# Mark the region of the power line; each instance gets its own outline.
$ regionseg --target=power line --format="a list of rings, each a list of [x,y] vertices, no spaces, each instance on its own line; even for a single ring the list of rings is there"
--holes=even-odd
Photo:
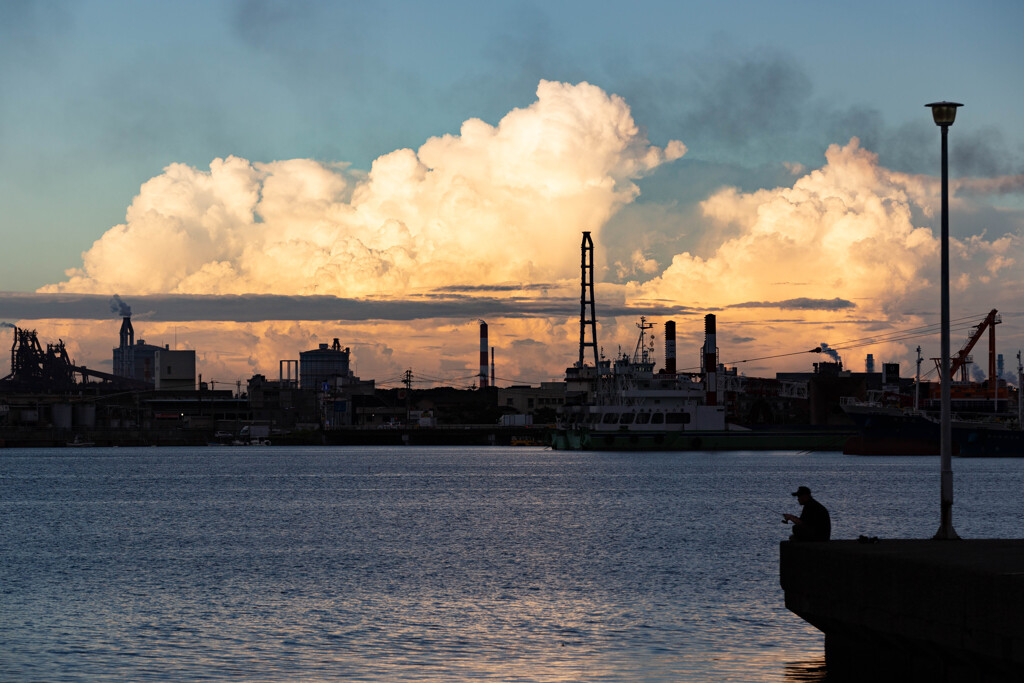
[[[890,343],[937,334],[940,330],[941,322],[918,327],[844,341],[828,346],[833,350],[838,351],[847,350],[885,343]],[[807,353],[823,353],[822,347],[817,347],[812,349],[723,362],[722,365],[736,365],[743,363],[800,355]],[[976,316],[965,316],[951,321],[951,330],[958,331],[970,330],[976,328],[978,324]],[[687,371],[700,370],[699,366],[684,367],[680,371]]]

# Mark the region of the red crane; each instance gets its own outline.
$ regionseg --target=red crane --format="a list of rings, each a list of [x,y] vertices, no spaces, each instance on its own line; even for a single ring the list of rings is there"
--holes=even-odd
[[[981,323],[975,327],[971,336],[965,344],[950,360],[950,380],[954,379],[958,371],[961,372],[961,381],[967,383],[967,363],[970,359],[969,354],[981,337],[985,330],[989,329],[989,363],[988,376],[991,382],[996,382],[996,362],[995,325],[1000,324],[1001,320],[996,309],[992,309]],[[936,368],[941,379],[941,359],[933,358],[936,364]]]

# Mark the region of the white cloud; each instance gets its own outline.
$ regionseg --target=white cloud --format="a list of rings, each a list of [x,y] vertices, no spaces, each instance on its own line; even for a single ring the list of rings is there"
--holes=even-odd
[[[83,256],[83,266],[69,271],[67,281],[41,288],[40,292],[240,294],[244,293],[325,294],[342,296],[395,295],[442,285],[548,280],[574,276],[580,230],[597,233],[619,207],[632,201],[640,193],[633,180],[685,154],[685,145],[673,140],[663,149],[650,145],[622,99],[585,82],[577,85],[541,81],[534,104],[508,113],[495,127],[474,118],[464,123],[459,134],[428,139],[418,150],[400,149],[378,158],[366,174],[354,173],[342,166],[301,159],[256,164],[236,157],[214,160],[207,172],[176,163],[145,184],[127,212],[126,223],[110,229]]]
[[[564,294],[578,287],[580,231],[591,230],[602,262],[601,231],[616,210],[638,197],[636,179],[685,154],[685,145],[672,140],[663,149],[650,145],[622,99],[589,84],[543,82],[532,105],[510,112],[495,126],[471,118],[458,133],[430,139],[417,150],[400,149],[378,158],[367,172],[305,159],[257,163],[234,157],[215,160],[207,172],[176,163],[143,185],[123,224],[110,229],[84,254],[82,266],[41,291],[134,295],[151,294],[259,294],[399,298],[457,285],[461,296],[494,296],[479,286],[545,282]],[[633,320],[609,318],[613,306],[642,307],[646,301],[697,311],[678,316],[680,345],[699,346],[703,310],[720,310],[721,359],[726,362],[865,337],[873,329],[903,329],[934,321],[938,306],[937,179],[888,170],[856,140],[827,148],[825,165],[813,171],[791,164],[792,185],[747,192],[726,186],[700,202],[701,224],[684,227],[703,234],[701,251],[667,256],[643,230],[644,223],[631,224],[629,257],[611,266],[620,278],[638,278],[624,286],[598,283],[599,346],[609,355],[632,346]],[[335,333],[367,366],[356,371],[366,377],[382,376],[416,365],[438,375],[463,365],[471,375],[476,362],[473,326],[447,318],[411,322],[343,323]],[[243,377],[253,372],[276,373],[277,362],[321,341],[321,323],[271,321],[246,323],[195,323],[191,341],[212,375]],[[1023,285],[1018,266],[1024,259],[1024,225],[1016,213],[1005,223],[1018,228],[989,239],[984,233],[952,241],[955,315],[1014,307]],[[575,359],[578,324],[569,309],[565,317],[491,318],[492,338],[502,332],[508,377],[543,373],[552,378]],[[980,195],[1018,192],[1020,178],[963,179],[954,184],[954,210],[969,215]],[[117,338],[114,330],[73,329],[82,348],[96,348],[104,359]],[[814,358],[798,357],[740,368],[749,374],[768,374],[778,369],[807,369]],[[907,362],[916,340],[871,348],[877,360]],[[856,307],[822,307],[818,301],[852,301]],[[170,325],[153,323],[165,338]]]
[[[865,320],[884,320],[907,329],[922,322],[921,312],[938,310],[939,241],[937,228],[915,225],[914,215],[922,214],[935,220],[936,179],[895,173],[879,165],[875,154],[861,148],[856,138],[844,146],[832,145],[826,153],[826,165],[797,178],[792,186],[745,193],[733,188],[724,188],[700,204],[705,218],[714,229],[728,235],[702,254],[677,254],[669,267],[653,280],[629,285],[630,299],[666,300],[713,309],[753,299],[770,302],[802,298],[823,299],[838,297],[855,302],[857,308],[843,312],[812,312],[783,324],[772,322],[780,311],[755,313],[763,322],[745,316],[744,324],[763,327],[755,342],[762,348],[795,349],[817,345],[826,326],[840,325],[828,332],[831,343],[860,338]],[[979,234],[950,243],[955,312],[982,317],[992,306],[1016,307],[1016,295],[1023,283],[1014,266],[1024,258],[1024,235],[1020,231],[991,240]],[[907,360],[908,345],[890,344],[874,350],[877,357]],[[994,181],[966,183],[976,191],[984,187],[997,191],[1010,183]],[[971,211],[970,199],[959,199],[959,210]],[[724,314],[720,325],[728,326],[730,314]]]

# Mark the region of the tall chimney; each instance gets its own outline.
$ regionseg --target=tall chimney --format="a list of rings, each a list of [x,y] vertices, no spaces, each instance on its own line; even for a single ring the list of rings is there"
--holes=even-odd
[[[702,363],[706,386],[706,405],[711,406],[717,405],[717,352],[716,329],[716,318],[714,314],[706,314],[705,319],[705,338]]]
[[[479,367],[479,385],[480,389],[485,389],[489,386],[488,377],[488,327],[486,322],[480,320],[480,344]]]
[[[492,345],[491,350],[490,377],[490,385],[495,387],[495,361],[494,359],[495,349]]]
[[[130,316],[124,316],[120,331],[120,348],[123,349],[134,346],[134,333],[131,321]]]
[[[676,374],[677,370],[676,361],[676,322],[670,320],[665,323],[665,371],[669,374]]]
[[[134,364],[134,331],[131,322],[130,315],[125,315],[123,319],[120,331],[119,360],[118,367],[114,369],[114,373],[123,377],[133,377],[135,373]]]

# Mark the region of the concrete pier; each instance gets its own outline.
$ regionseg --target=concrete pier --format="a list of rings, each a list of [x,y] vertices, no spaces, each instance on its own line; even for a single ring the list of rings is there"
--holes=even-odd
[[[837,541],[822,543],[780,543],[780,575],[786,607],[824,633],[829,679],[877,680],[978,681],[1024,681],[1024,540],[881,540],[876,543]]]

